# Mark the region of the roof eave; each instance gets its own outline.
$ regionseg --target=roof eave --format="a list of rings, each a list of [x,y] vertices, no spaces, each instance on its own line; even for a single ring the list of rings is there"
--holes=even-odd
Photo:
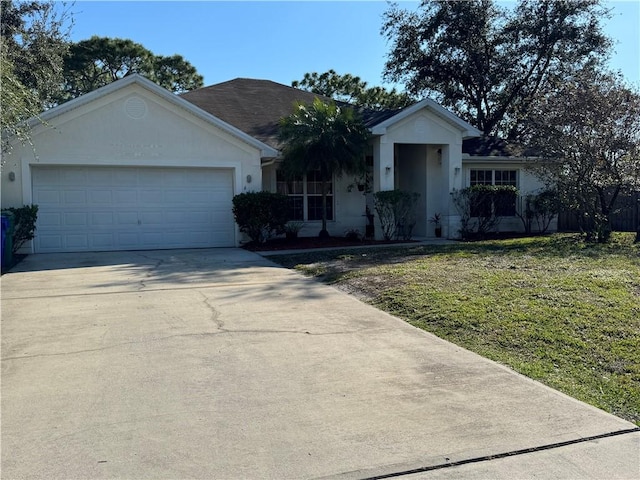
[[[482,132],[467,122],[461,119],[431,99],[426,98],[402,110],[395,115],[371,127],[370,130],[373,135],[383,135],[387,133],[388,128],[423,108],[427,108],[440,117],[460,130],[464,139],[478,137],[482,136]]]
[[[472,155],[463,153],[462,158],[463,161],[469,163],[503,162],[522,163],[527,163],[533,161],[548,160],[544,157],[534,156],[502,156]]]
[[[279,155],[279,151],[272,147],[260,141],[189,102],[163,88],[142,76],[138,74],[133,74],[117,81],[57,106],[28,121],[30,127],[40,124],[98,99],[109,94],[135,83],[175,105],[188,111],[195,116],[229,133],[239,139],[258,149],[262,158],[274,157]]]

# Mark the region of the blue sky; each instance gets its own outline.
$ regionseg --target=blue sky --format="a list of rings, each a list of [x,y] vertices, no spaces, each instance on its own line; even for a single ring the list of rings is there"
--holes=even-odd
[[[382,73],[389,46],[380,33],[383,13],[389,8],[385,1],[324,1],[318,2],[296,1],[277,2],[269,1],[250,2],[188,1],[95,1],[79,0],[72,8],[75,23],[71,35],[74,42],[94,35],[127,38],[142,44],[154,53],[164,55],[180,54],[193,64],[209,85],[239,77],[267,79],[288,85],[294,80],[301,79],[305,72],[323,72],[332,68],[341,74],[349,73],[359,76],[371,86],[383,84]],[[616,52],[611,60],[612,69],[621,70],[629,82],[640,85],[640,0],[606,2],[613,10],[613,18],[606,22],[606,33],[614,39]],[[416,2],[402,1],[401,6],[414,9]]]

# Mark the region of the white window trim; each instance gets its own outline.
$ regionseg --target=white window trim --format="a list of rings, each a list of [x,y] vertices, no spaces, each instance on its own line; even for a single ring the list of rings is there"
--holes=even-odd
[[[519,189],[520,179],[520,169],[516,168],[502,168],[486,167],[474,166],[473,168],[469,168],[467,172],[466,181],[467,187],[472,186],[471,181],[471,171],[491,171],[491,185],[494,186],[496,185],[495,180],[495,171],[514,171],[516,174],[516,183],[515,187]],[[499,185],[504,185],[503,183]]]
[[[467,174],[467,187],[473,186],[471,183],[471,171],[491,171],[491,186],[496,186],[496,171],[514,171],[516,179],[516,189],[519,189],[520,179],[520,168],[500,168],[488,167],[474,166],[473,168],[469,168]],[[518,202],[516,200],[515,210],[517,212],[513,215],[508,215],[502,217],[506,218],[513,218],[517,216],[518,206]],[[497,186],[504,186],[509,184],[500,184]],[[481,184],[474,184],[477,185],[483,185]],[[492,209],[494,208],[492,205]]]
[[[302,196],[303,200],[303,220],[291,220],[294,221],[300,221],[312,224],[321,223],[323,219],[309,220],[309,203],[308,201],[309,197],[317,197],[321,198],[322,194],[308,194],[308,187],[307,174],[305,173],[302,177],[303,192],[299,193],[285,194],[287,196],[295,197]],[[333,176],[331,180],[331,193],[327,195],[327,201],[331,203],[331,210],[333,214],[333,218],[327,220],[327,222],[336,222],[335,197],[335,184],[336,186],[335,176]],[[276,192],[278,181],[276,171]]]

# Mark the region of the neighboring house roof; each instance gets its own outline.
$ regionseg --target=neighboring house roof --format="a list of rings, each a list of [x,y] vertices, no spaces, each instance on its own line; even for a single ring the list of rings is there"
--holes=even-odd
[[[185,93],[180,96],[204,110],[275,148],[281,148],[278,138],[279,120],[291,114],[296,103],[311,104],[316,97],[324,101],[331,101],[330,98],[267,80],[238,78],[229,81]],[[427,108],[463,132],[463,138],[479,136],[479,131],[430,99],[426,99],[404,109],[373,111],[342,102],[335,102],[340,106],[352,108],[360,113],[366,126],[375,134],[384,134],[387,128],[422,108]]]
[[[175,106],[186,110],[195,116],[213,125],[260,150],[262,157],[274,157],[278,155],[278,151],[231,124],[198,107],[193,103],[185,100],[138,74],[133,74],[57,106],[30,120],[28,125],[35,126],[65,113],[73,110],[133,84],[137,84],[167,101]]]

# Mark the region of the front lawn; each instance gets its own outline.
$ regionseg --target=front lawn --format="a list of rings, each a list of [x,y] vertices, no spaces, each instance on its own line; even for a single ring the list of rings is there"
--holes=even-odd
[[[334,284],[415,325],[461,346],[509,366],[519,372],[586,402],[640,425],[640,246],[632,244],[633,234],[615,234],[610,245],[584,244],[576,235],[564,235],[446,245],[399,247],[318,252],[272,257],[274,261]]]

